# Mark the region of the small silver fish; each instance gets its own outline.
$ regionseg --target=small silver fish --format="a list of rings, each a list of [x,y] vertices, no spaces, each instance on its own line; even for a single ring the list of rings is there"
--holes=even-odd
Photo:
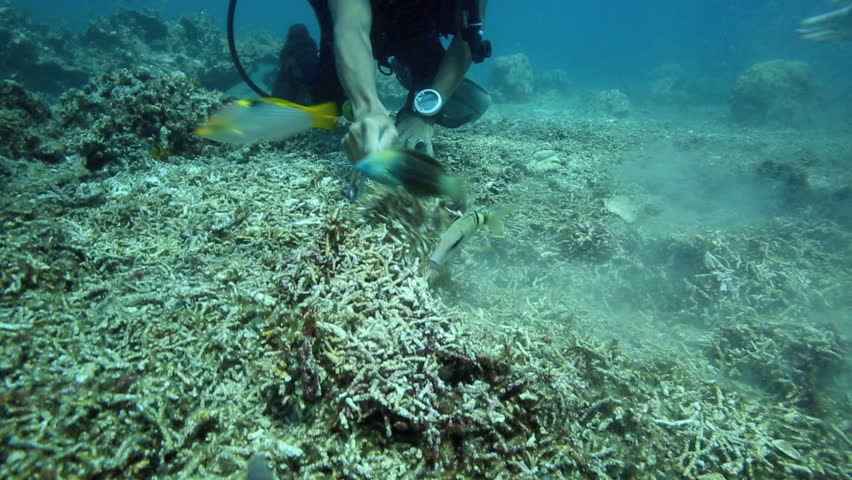
[[[503,217],[514,211],[514,207],[504,207],[493,212],[476,211],[467,214],[455,220],[441,236],[438,244],[430,256],[427,280],[431,277],[433,273],[457,256],[465,242],[475,234],[480,225],[487,225],[492,233],[502,235],[504,231]]]

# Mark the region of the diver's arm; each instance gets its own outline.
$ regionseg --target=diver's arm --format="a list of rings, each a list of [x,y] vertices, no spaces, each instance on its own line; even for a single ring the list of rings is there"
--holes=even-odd
[[[432,84],[432,88],[438,91],[444,99],[450,98],[463,79],[472,62],[471,53],[466,41],[462,39],[461,35],[455,35],[450,44],[442,59]]]
[[[472,58],[469,46],[462,37],[463,19],[461,9],[456,14],[456,31],[450,44],[442,59],[433,82],[432,88],[436,90],[446,99],[450,98],[452,94],[462,81],[472,62]],[[487,5],[487,0],[480,0],[479,4],[480,16],[484,25],[485,12]]]
[[[461,2],[456,2],[457,8],[455,13],[456,21],[455,33],[447,50],[442,58],[435,76],[430,86],[439,92],[444,99],[449,99],[461,83],[472,62],[470,47],[464,39],[462,34],[464,26]],[[415,114],[412,110],[403,109],[397,116],[397,127],[400,141],[404,147],[414,149],[432,155],[433,153],[432,139],[435,117],[427,117]],[[484,18],[486,0],[479,0],[480,18]]]
[[[379,100],[376,88],[376,79],[370,34],[372,23],[371,5],[369,0],[329,0],[329,6],[334,23],[335,53],[337,72],[342,85],[352,105],[355,118],[359,119],[372,112],[388,113]]]
[[[835,1],[834,4],[849,4],[846,6],[827,13],[807,18],[801,21],[801,28],[797,30],[801,39],[810,41],[819,42],[835,42],[852,41],[852,1],[846,0],[842,1]]]
[[[389,147],[397,139],[398,133],[386,109],[380,101],[377,94],[375,70],[370,34],[372,23],[372,13],[370,0],[329,0],[329,5],[334,23],[335,53],[337,74],[353,108],[354,120],[342,141],[343,150],[351,162],[357,162],[370,153]]]

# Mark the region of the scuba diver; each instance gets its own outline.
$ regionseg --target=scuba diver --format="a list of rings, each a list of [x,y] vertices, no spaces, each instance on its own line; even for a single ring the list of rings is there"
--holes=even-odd
[[[293,25],[280,56],[282,66],[274,85],[273,96],[308,105],[332,101],[341,106],[348,101],[351,124],[342,141],[343,150],[351,162],[355,163],[370,154],[395,145],[432,155],[434,124],[454,128],[478,119],[492,103],[487,91],[465,77],[472,62],[481,62],[491,55],[490,43],[482,37],[482,21],[486,0],[309,0],[319,22],[321,36],[318,48],[303,25]],[[394,121],[378,97],[375,60],[383,74],[395,73],[399,81],[409,92],[406,102]],[[441,37],[452,37],[446,50],[442,45]]]

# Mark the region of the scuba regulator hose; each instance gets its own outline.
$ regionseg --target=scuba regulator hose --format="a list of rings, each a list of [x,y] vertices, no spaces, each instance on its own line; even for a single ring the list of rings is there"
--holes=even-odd
[[[234,18],[237,4],[237,0],[229,0],[229,5],[227,17],[227,37],[231,58],[234,65],[244,82],[261,97],[271,97],[271,95],[263,91],[259,86],[254,83],[245,70],[240,62],[236,46],[234,34]]]

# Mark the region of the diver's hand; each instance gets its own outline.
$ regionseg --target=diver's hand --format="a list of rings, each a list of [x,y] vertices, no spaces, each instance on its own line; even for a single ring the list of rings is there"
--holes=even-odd
[[[434,122],[430,119],[406,110],[402,110],[397,117],[397,128],[399,135],[400,144],[405,148],[428,154],[432,157],[433,153],[432,137],[434,130]]]
[[[398,136],[397,130],[391,118],[385,112],[376,112],[366,114],[357,120],[350,126],[349,131],[342,140],[342,145],[344,152],[352,164],[356,163],[371,153],[388,148],[395,142]]]
[[[833,42],[852,41],[852,4],[845,7],[820,15],[807,18],[801,21],[802,28],[797,30],[801,39],[818,42]],[[837,3],[849,3],[847,2],[834,2]]]

